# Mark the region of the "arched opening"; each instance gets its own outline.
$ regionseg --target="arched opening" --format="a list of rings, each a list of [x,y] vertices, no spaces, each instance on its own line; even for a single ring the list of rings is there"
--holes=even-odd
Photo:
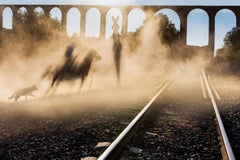
[[[17,11],[16,20],[17,22],[26,23],[27,21],[28,16],[27,18],[27,16],[28,12],[26,8],[24,7],[23,7],[19,8],[19,10]]]
[[[44,14],[44,10],[40,7],[38,7],[34,9],[34,12],[38,18],[42,17]]]
[[[192,45],[203,46],[208,45],[209,39],[209,17],[205,10],[199,9],[194,9],[188,14],[187,19],[187,43],[188,45]]]
[[[169,21],[170,21],[174,24],[176,29],[179,30],[180,30],[180,20],[179,16],[174,10],[170,9],[162,9],[158,11],[155,13],[155,15],[160,14],[166,15],[168,17]]]
[[[112,36],[113,32],[112,25],[113,27],[114,22],[112,18],[115,17],[113,18],[117,19],[117,17],[119,17],[117,22],[119,26],[118,32],[120,33],[118,34],[121,34],[122,28],[122,14],[120,10],[116,8],[113,8],[109,10],[106,16],[106,38],[110,38],[108,37]]]
[[[96,37],[94,38],[100,37],[100,28],[101,15],[98,9],[94,8],[89,9],[86,15],[86,34],[85,32],[86,37]]]
[[[56,29],[62,29],[62,14],[61,10],[57,7],[55,7],[52,9],[51,10],[49,14],[50,14],[49,18],[50,16],[50,21],[53,28]]]
[[[78,35],[79,37],[80,33],[80,22],[81,16],[80,11],[76,8],[72,8],[68,11],[67,16],[67,33],[69,37],[72,37],[74,35]]]
[[[43,25],[44,23],[45,14],[43,9],[40,7],[38,7],[34,9],[34,15],[36,16],[38,23],[38,24]]]
[[[214,49],[216,54],[217,49],[222,48],[224,41],[223,41],[226,34],[229,31],[234,27],[236,27],[236,17],[234,13],[230,10],[228,9],[222,9],[216,14],[215,19],[215,47]]]
[[[12,25],[13,13],[11,8],[9,7],[8,7],[4,9],[2,15],[3,24],[2,22],[3,27],[2,25],[2,27],[6,29],[12,29]]]
[[[26,14],[27,13],[27,9],[24,7],[22,7],[18,9],[20,10],[16,11],[20,14]]]
[[[127,32],[134,32],[139,28],[144,25],[143,24],[143,23],[146,18],[146,16],[142,9],[138,8],[134,8],[136,9],[132,9],[128,15],[128,25]]]

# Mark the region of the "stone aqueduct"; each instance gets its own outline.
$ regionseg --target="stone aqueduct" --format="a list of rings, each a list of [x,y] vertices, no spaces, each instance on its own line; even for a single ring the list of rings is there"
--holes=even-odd
[[[223,9],[228,9],[234,13],[236,17],[236,26],[240,27],[240,7],[236,6],[136,6],[132,5],[130,6],[114,6],[122,11],[122,32],[127,32],[127,27],[128,15],[132,9],[139,8],[144,11],[150,8],[155,13],[162,9],[170,9],[176,12],[180,19],[180,23],[181,39],[186,43],[187,27],[187,17],[190,12],[195,9],[201,9],[207,13],[209,18],[209,41],[208,46],[210,50],[214,51],[214,39],[215,21],[215,17],[218,12]],[[3,18],[3,11],[6,7],[10,7],[13,13],[16,14],[21,7],[25,7],[29,11],[33,10],[38,7],[42,8],[46,16],[49,16],[51,9],[57,7],[61,10],[62,14],[62,30],[66,29],[67,16],[67,12],[72,8],[78,8],[81,14],[81,33],[85,33],[86,14],[89,9],[94,8],[98,9],[101,13],[101,17],[100,21],[101,21],[100,31],[101,35],[105,35],[106,16],[109,10],[113,7],[111,6],[104,6],[82,5],[9,5],[11,6],[4,5],[0,5],[0,31],[2,28]],[[146,18],[148,18],[147,15],[146,13]],[[14,18],[13,21],[14,23]]]

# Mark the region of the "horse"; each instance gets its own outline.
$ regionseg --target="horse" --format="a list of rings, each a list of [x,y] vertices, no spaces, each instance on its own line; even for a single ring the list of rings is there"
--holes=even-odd
[[[70,68],[59,67],[55,67],[49,66],[42,75],[42,79],[43,78],[50,74],[52,78],[51,84],[50,86],[45,93],[46,96],[50,90],[55,86],[53,94],[55,92],[61,81],[70,81],[75,80],[80,78],[81,80],[81,84],[80,89],[82,88],[84,81],[88,75],[91,68],[92,63],[94,59],[99,60],[101,60],[101,56],[94,50],[93,49],[89,51],[80,64],[72,64],[74,65]]]

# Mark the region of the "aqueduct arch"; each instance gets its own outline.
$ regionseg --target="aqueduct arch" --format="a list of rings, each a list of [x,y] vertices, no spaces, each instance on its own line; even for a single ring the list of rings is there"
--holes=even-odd
[[[1,24],[0,28],[4,27],[3,26],[3,25],[7,28],[12,28],[12,25],[10,27],[10,23],[12,24],[12,21],[13,13],[10,7],[7,7],[3,9],[1,13],[1,20],[0,24]],[[7,19],[8,18],[8,22],[6,23],[9,23],[9,24],[5,24],[4,25],[3,20]],[[8,17],[7,16],[8,13],[10,17]]]
[[[200,46],[203,46],[208,45],[209,41],[209,19],[208,15],[205,10],[199,9],[194,9],[190,12],[189,13],[187,19],[187,27],[188,25],[187,32],[187,44],[191,45],[195,45],[195,43],[196,39],[201,39]],[[202,37],[200,38],[199,37],[200,35]],[[201,15],[201,17],[198,16]]]
[[[85,36],[92,37],[96,37],[94,38],[100,37],[101,33],[100,34],[101,20],[101,15],[100,11],[96,8],[92,8],[88,10],[86,14],[85,32]],[[94,17],[94,20],[90,18],[93,17]]]
[[[146,17],[146,15],[142,9],[140,8],[135,8],[133,9],[129,12],[128,17],[127,23],[128,27],[127,31],[130,32],[132,32],[136,30],[138,28],[136,27],[142,26],[144,21],[145,21]],[[138,25],[136,26],[134,26],[133,22],[135,22],[135,25]],[[132,30],[129,29],[132,27]]]
[[[79,35],[80,35],[80,28],[81,30],[80,24],[81,14],[79,10],[80,9],[78,9],[74,7],[75,8],[70,8],[72,9],[68,10],[67,15],[67,23],[66,21],[67,25],[66,23],[67,34],[71,36],[76,33]],[[68,32],[68,29],[72,29],[72,32]],[[73,26],[68,23],[72,23],[74,24]]]
[[[223,9],[228,9],[232,11],[236,16],[236,26],[240,26],[240,12],[240,7],[234,6],[136,6],[132,5],[127,7],[119,6],[114,6],[122,11],[122,32],[127,32],[127,27],[128,15],[132,9],[137,8],[141,8],[143,11],[147,9],[150,9],[155,13],[160,10],[166,8],[174,10],[179,16],[180,18],[180,26],[181,38],[185,43],[186,41],[187,25],[187,17],[190,12],[195,9],[200,9],[204,10],[208,14],[209,20],[209,41],[208,46],[210,50],[214,51],[215,17],[215,16],[218,12],[219,11]],[[6,7],[10,7],[12,9],[13,15],[16,14],[19,8],[24,7],[29,11],[33,10],[38,7],[40,7],[44,10],[45,16],[49,16],[50,10],[55,7],[57,7],[61,10],[62,14],[62,29],[65,33],[66,31],[66,25],[67,11],[74,7],[78,8],[81,14],[81,35],[85,35],[86,14],[88,10],[92,8],[96,8],[100,11],[101,15],[101,19],[100,32],[101,36],[105,35],[106,21],[106,15],[108,12],[112,7],[110,6],[103,6],[81,5],[13,5],[9,6],[5,5],[1,5],[0,8],[0,31],[2,28],[2,22],[3,24],[2,17],[3,11]],[[148,16],[146,13],[146,18],[147,20]],[[13,21],[13,28],[14,26],[14,18]]]
[[[167,16],[171,22],[171,18],[174,18],[175,16],[176,21],[175,25],[176,29],[180,31],[180,18],[178,14],[173,10],[168,8],[163,8],[165,9],[161,9],[155,13],[155,15],[159,14],[163,14]]]

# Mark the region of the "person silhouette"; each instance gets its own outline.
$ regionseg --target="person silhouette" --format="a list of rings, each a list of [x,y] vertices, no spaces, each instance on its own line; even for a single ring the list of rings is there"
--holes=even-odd
[[[113,23],[112,27],[113,33],[113,35],[115,35],[119,34],[119,30],[118,32],[119,28],[119,24],[118,23],[119,17],[118,15],[116,19],[113,15],[112,17]]]
[[[113,45],[114,59],[116,71],[118,84],[120,84],[120,66],[121,54],[122,46],[120,38],[120,35],[118,29],[119,31],[119,27],[118,23],[119,17],[115,18],[116,17],[112,17],[113,23],[112,30],[113,28],[113,37],[112,35],[114,43]]]
[[[71,71],[72,68],[74,63],[77,56],[73,57],[73,54],[72,56],[75,46],[75,44],[73,43],[68,46],[67,47],[65,53],[65,58],[64,63],[61,70],[66,72],[67,71]]]

